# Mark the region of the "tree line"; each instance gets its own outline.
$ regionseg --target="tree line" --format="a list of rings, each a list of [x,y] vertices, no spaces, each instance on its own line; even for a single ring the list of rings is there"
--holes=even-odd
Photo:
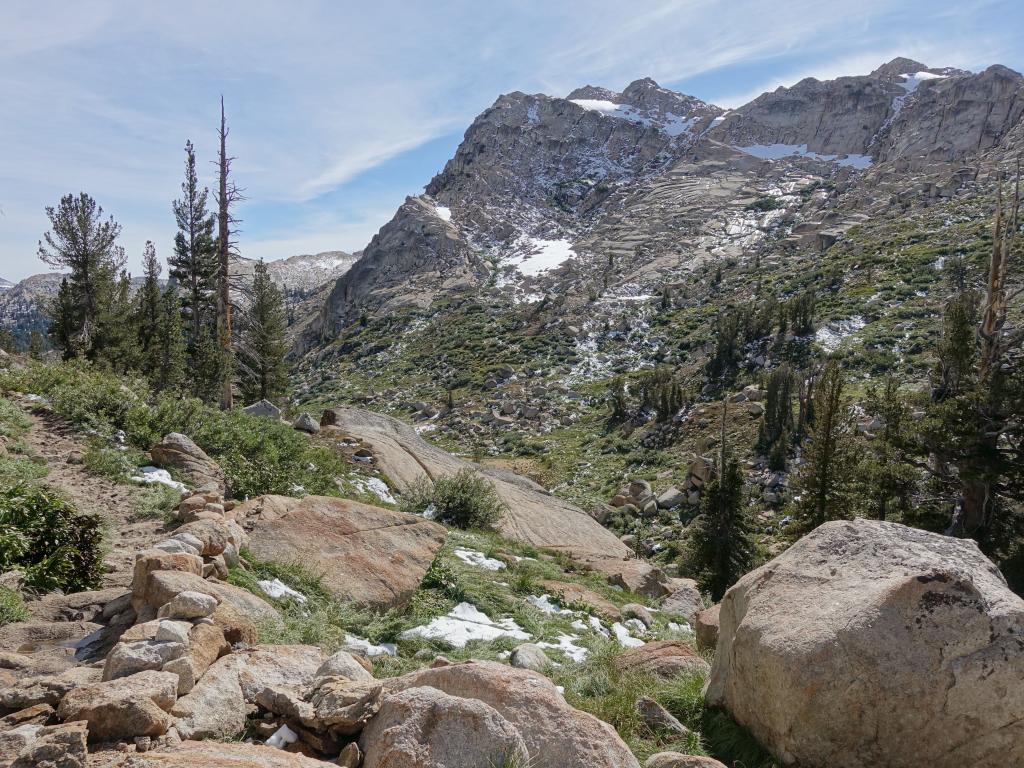
[[[119,372],[141,372],[158,391],[175,390],[230,409],[237,393],[247,402],[284,396],[287,384],[284,300],[262,260],[256,262],[251,283],[239,280],[236,205],[244,198],[231,176],[232,157],[227,155],[227,127],[222,99],[214,212],[209,206],[209,189],[200,185],[193,142],[185,143],[185,170],[180,197],[171,204],[177,228],[165,287],[161,287],[162,266],[151,240],[144,245],[142,282],[135,291],[119,241],[121,226],[86,192],[65,195],[56,206],[45,208],[52,227],[39,243],[38,256],[49,266],[67,272],[49,308],[49,339],[66,359],[81,358]]]

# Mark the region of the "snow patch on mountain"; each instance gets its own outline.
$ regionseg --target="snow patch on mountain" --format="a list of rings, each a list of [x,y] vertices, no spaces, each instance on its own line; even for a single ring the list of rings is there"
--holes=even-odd
[[[565,239],[558,239],[550,240],[527,237],[523,237],[517,244],[516,250],[519,252],[508,261],[523,276],[536,277],[560,266],[576,255],[570,242]]]
[[[842,156],[822,154],[810,151],[805,143],[797,145],[776,143],[777,144],[755,144],[747,146],[739,146],[734,148],[747,154],[763,159],[772,161],[792,156],[803,157],[821,161],[833,162],[842,167],[850,167],[862,170],[871,166],[873,160],[869,155],[851,154]]]
[[[589,99],[570,99],[573,103],[589,111],[595,111],[607,116],[626,120],[647,125],[652,125],[662,130],[669,135],[675,137],[689,132],[699,118],[695,116],[681,116],[669,112],[657,118],[646,116],[629,104],[617,104],[609,100]]]

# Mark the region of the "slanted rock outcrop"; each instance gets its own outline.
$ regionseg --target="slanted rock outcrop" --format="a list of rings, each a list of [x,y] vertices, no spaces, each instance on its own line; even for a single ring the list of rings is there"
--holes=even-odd
[[[258,558],[283,562],[300,561],[323,576],[325,586],[339,598],[375,608],[384,608],[404,604],[415,591],[445,539],[445,530],[442,526],[419,517],[339,498],[308,496],[301,499],[279,496],[263,496],[242,504],[235,511],[248,529],[249,548]]]
[[[409,426],[391,417],[356,408],[341,407],[331,409],[329,419],[333,425],[365,443],[371,450],[375,464],[400,488],[406,488],[423,477],[433,480],[471,466],[492,482],[496,491],[508,507],[499,524],[499,531],[506,536],[538,546],[565,552],[578,559],[598,561],[621,560],[631,557],[632,553],[613,533],[604,528],[581,508],[549,494],[540,485],[513,473],[468,462],[426,442]]]
[[[721,602],[719,647],[705,696],[710,705],[723,707],[784,762],[823,768],[852,768],[883,764],[895,768],[956,768],[960,766],[1007,766],[1024,764],[1024,600],[1010,592],[997,568],[972,543],[890,523],[861,520],[824,524],[774,560],[741,578]]]

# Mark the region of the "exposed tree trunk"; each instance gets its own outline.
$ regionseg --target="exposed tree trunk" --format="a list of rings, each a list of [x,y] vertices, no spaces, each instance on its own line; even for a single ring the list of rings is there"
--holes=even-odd
[[[219,134],[218,181],[218,255],[219,263],[218,274],[217,323],[218,341],[225,368],[219,401],[222,410],[229,410],[233,406],[232,378],[230,361],[232,354],[232,329],[230,283],[230,221],[229,206],[230,200],[228,179],[230,160],[226,154],[226,138],[227,134],[223,98],[221,96],[221,120]]]

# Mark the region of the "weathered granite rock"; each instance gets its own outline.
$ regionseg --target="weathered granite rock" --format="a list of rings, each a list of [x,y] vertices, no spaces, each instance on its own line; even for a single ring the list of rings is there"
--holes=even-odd
[[[337,597],[376,609],[404,604],[415,591],[445,539],[445,531],[442,526],[419,517],[339,498],[310,496],[299,499],[277,496],[262,496],[236,507],[236,513],[249,528],[250,550],[261,559],[285,562],[300,559],[309,567],[324,574],[324,585]]]
[[[88,724],[89,740],[96,741],[130,740],[137,736],[158,736],[167,731],[171,721],[167,713],[176,700],[177,677],[167,672],[145,671],[127,677],[79,687],[68,692],[61,701],[57,711],[59,717],[66,722],[85,720]]]
[[[492,707],[481,701],[453,696],[429,687],[413,687],[385,697],[379,713],[370,721],[362,733],[360,743],[365,754],[363,768],[384,768],[388,766],[465,768],[506,765],[514,759],[525,765],[528,758],[526,745],[518,730]]]
[[[772,561],[741,578],[721,602],[719,647],[705,696],[710,705],[724,707],[762,743],[784,761],[835,768],[882,764],[896,768],[951,768],[964,765],[1007,766],[1024,762],[1024,601],[1009,590],[997,568],[969,540],[955,539],[886,522],[860,520],[824,524]]]
[[[186,483],[194,487],[213,486],[223,495],[226,489],[224,476],[219,466],[187,436],[180,433],[170,433],[150,449],[151,458],[156,465],[165,469],[174,470],[184,478]]]
[[[535,768],[638,768],[639,764],[611,726],[586,713],[576,710],[569,706],[548,679],[532,671],[522,670],[491,662],[474,661],[421,670],[389,681],[389,687],[395,691],[427,686],[460,698],[478,700],[493,708],[519,731]]]

